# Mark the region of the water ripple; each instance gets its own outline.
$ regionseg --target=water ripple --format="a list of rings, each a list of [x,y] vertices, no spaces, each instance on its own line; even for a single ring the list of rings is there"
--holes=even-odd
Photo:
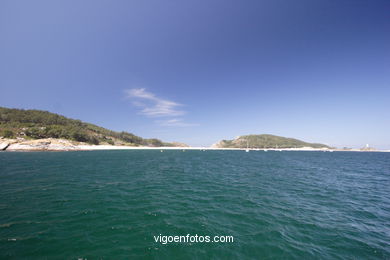
[[[84,259],[107,258],[111,259],[134,258],[169,259],[174,258],[261,259],[390,259],[390,154],[384,153],[261,152],[223,151],[189,151],[185,153],[178,151],[108,151],[74,152],[0,153],[0,258],[80,258]],[[192,243],[163,245],[154,241],[153,236],[166,235],[234,235],[234,243],[227,244],[219,243],[202,244]]]

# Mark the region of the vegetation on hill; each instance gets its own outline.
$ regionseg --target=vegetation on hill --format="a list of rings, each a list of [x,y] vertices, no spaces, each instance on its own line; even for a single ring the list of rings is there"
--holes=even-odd
[[[145,139],[127,132],[116,132],[88,123],[83,122],[79,120],[70,119],[63,116],[45,111],[37,110],[12,109],[0,107],[0,136],[7,138],[15,138],[20,137],[28,139],[59,138],[94,144],[131,145],[138,146],[175,146],[170,143],[165,143],[158,139]]]
[[[250,148],[299,148],[303,147],[324,148],[330,148],[324,144],[314,143],[310,143],[299,140],[298,139],[282,137],[273,135],[265,134],[259,135],[249,135],[241,136],[233,140],[223,140],[216,144],[215,147],[226,148],[246,148],[247,146]]]

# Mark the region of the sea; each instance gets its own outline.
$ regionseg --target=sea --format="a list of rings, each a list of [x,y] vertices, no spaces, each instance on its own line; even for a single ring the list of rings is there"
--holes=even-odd
[[[108,151],[34,152],[0,152],[0,259],[6,259],[361,259],[390,259],[390,153],[370,152],[259,151],[166,150],[114,150]]]

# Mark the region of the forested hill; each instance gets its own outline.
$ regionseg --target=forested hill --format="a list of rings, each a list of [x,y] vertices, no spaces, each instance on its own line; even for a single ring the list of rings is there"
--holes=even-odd
[[[213,146],[221,148],[246,148],[247,146],[250,148],[300,148],[304,147],[321,148],[330,148],[326,145],[317,143],[310,143],[299,140],[298,139],[282,137],[273,135],[265,134],[259,135],[249,135],[241,136],[233,140],[223,140]]]
[[[0,107],[0,137],[11,138],[21,137],[27,139],[59,138],[94,144],[131,145],[138,146],[175,146],[170,143],[165,143],[158,139],[145,139],[127,132],[116,132],[88,123],[83,122],[79,120],[72,119],[56,114],[45,111],[37,110],[12,109]]]

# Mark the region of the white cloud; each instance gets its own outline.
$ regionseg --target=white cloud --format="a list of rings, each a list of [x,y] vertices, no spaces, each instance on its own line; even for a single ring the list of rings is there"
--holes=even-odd
[[[181,116],[187,113],[179,108],[183,106],[183,105],[175,102],[157,97],[156,95],[148,91],[144,88],[125,89],[126,97],[130,99],[133,105],[140,108],[140,113],[145,116],[157,118],[166,118],[161,120],[154,121],[161,126],[174,127],[185,127],[196,126],[199,124],[187,123],[181,118],[176,117]]]
[[[138,107],[143,108],[140,112],[141,114],[152,117],[166,117],[177,116],[185,114],[185,111],[178,109],[178,107],[182,106],[181,104],[168,100],[163,99],[158,97],[154,94],[150,92],[147,92],[145,88],[137,88],[125,90],[127,97],[133,100],[133,104]]]
[[[183,122],[183,120],[181,119],[176,118],[172,119],[164,120],[155,121],[162,126],[166,126],[181,127],[185,127],[196,126],[199,124],[195,124]]]

